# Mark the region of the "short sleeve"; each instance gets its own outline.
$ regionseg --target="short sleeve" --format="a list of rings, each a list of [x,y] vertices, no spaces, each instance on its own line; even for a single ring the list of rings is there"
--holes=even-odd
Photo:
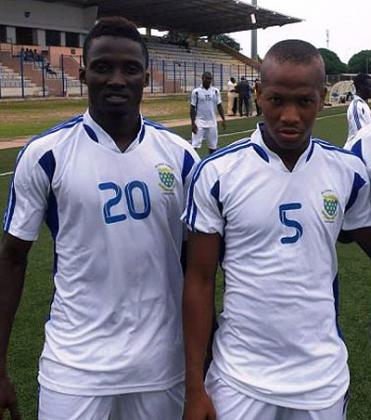
[[[352,188],[350,196],[346,205],[342,230],[351,230],[371,226],[371,202],[370,181],[365,167],[361,161],[359,161],[359,166],[357,170],[354,174]]]
[[[191,94],[191,105],[195,107],[197,106],[197,98],[198,94],[196,89],[194,89]]]
[[[48,177],[35,155],[30,149],[26,149],[22,150],[18,158],[16,168],[10,188],[7,206],[4,216],[3,227],[6,232],[20,239],[28,241],[33,241],[37,239],[40,227],[44,219],[45,213],[47,206],[47,201],[50,185]]]
[[[218,233],[223,236],[224,230],[224,221],[222,213],[222,204],[220,201],[220,182],[216,170],[210,165],[205,165],[202,161],[197,167],[192,179],[189,189],[186,208],[183,214],[182,219],[186,224],[189,230],[206,233]]]
[[[222,102],[220,91],[217,89],[216,90],[216,95],[217,105],[221,104]]]

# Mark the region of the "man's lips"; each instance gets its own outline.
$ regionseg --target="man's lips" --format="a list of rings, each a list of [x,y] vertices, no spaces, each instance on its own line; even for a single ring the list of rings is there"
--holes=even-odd
[[[126,102],[128,99],[129,98],[128,95],[122,93],[112,92],[113,93],[108,93],[104,95],[105,99],[109,102],[118,103]]]

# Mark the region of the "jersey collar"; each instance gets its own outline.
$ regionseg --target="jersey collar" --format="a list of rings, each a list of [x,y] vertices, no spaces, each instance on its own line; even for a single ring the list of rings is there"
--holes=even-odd
[[[83,116],[83,124],[85,131],[91,140],[92,140],[106,148],[118,153],[127,153],[133,150],[140,144],[144,137],[145,129],[144,123],[142,115],[140,115],[140,128],[136,137],[125,151],[123,152],[118,148],[115,142],[109,134],[98,124],[94,121],[89,112],[88,109]]]
[[[265,154],[268,158],[269,164],[284,172],[290,172],[283,163],[281,159],[277,154],[267,147],[263,139],[262,134],[262,130],[264,126],[264,123],[257,123],[257,129],[253,133],[251,137],[251,142],[257,145],[261,149],[263,150]],[[291,172],[295,172],[297,171],[310,160],[313,152],[314,142],[311,136],[309,143],[307,147],[299,158],[294,168]]]

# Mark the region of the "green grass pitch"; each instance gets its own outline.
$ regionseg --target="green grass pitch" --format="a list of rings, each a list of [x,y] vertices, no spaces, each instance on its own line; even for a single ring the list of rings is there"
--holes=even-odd
[[[17,388],[21,411],[25,420],[33,420],[37,418],[37,364],[43,341],[43,327],[47,318],[53,291],[52,270],[52,244],[47,230],[43,229],[39,239],[31,251],[23,296],[13,330],[9,352],[9,370]],[[349,362],[351,370],[351,399],[348,412],[348,420],[371,420],[371,322],[371,279],[369,259],[355,245],[338,245],[340,272],[340,309],[341,313],[340,321],[350,355]],[[26,135],[32,135],[82,111],[86,105],[86,101],[40,101],[9,103],[0,103],[0,138],[19,137]],[[346,135],[346,120],[344,108],[334,108],[323,111],[316,123],[314,134],[338,145],[343,145]],[[176,118],[188,118],[188,106],[185,97],[145,100],[145,115],[160,121],[167,121]],[[247,132],[256,126],[257,118],[244,118],[227,122],[227,129],[224,133],[220,130],[220,144],[225,145],[237,139],[248,136]],[[13,170],[17,149],[0,150],[0,174]],[[10,176],[0,176],[0,211],[5,207]],[[217,303],[218,310],[222,305],[222,279],[218,274]],[[190,138],[190,125],[172,129],[186,138]],[[167,112],[161,114],[157,112],[158,107]],[[205,154],[207,150],[202,150],[201,154]]]

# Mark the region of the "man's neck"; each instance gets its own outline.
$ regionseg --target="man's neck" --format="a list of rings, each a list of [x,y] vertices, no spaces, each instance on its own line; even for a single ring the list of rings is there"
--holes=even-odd
[[[94,121],[99,125],[109,134],[116,144],[121,151],[125,151],[132,142],[137,136],[140,129],[140,113],[122,115],[118,114],[96,114],[93,110],[89,109],[89,112]]]

